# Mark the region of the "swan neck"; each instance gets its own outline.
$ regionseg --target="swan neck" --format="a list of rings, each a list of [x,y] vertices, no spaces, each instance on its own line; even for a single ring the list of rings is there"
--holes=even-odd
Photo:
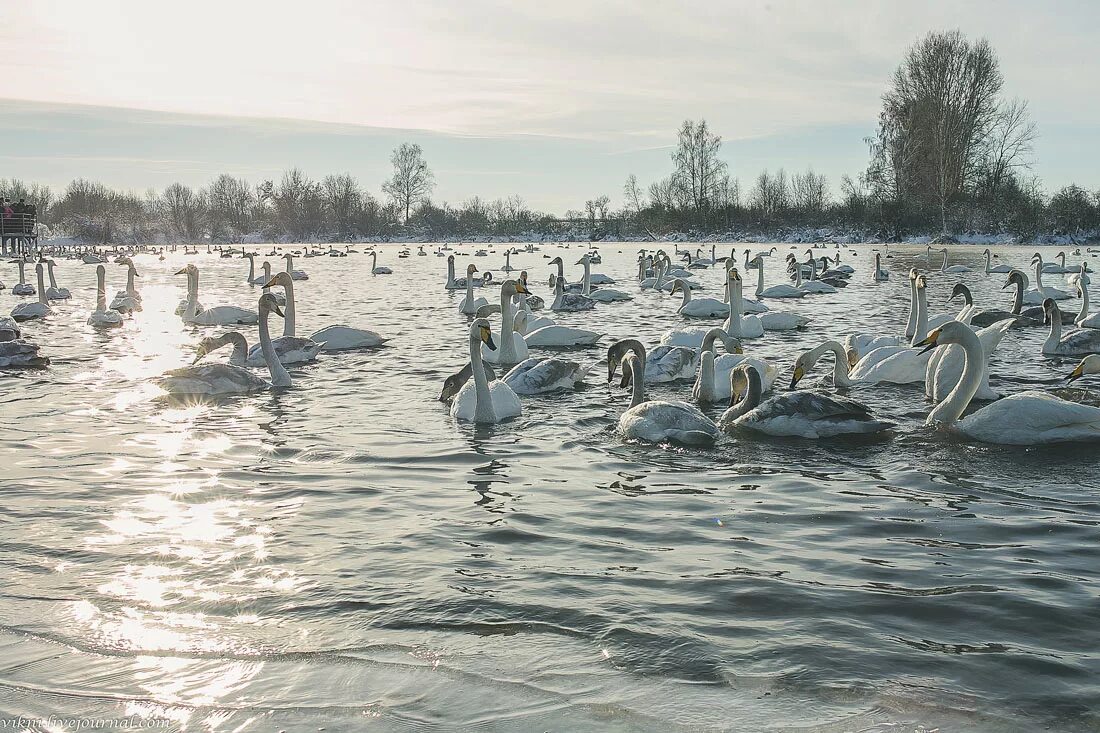
[[[475,421],[484,422],[490,422],[495,421],[495,417],[490,390],[485,372],[481,350],[481,341],[476,334],[471,334],[469,342],[471,365],[475,388],[475,402],[474,415]]]
[[[962,337],[958,344],[962,347],[964,358],[962,373],[960,380],[944,400],[932,410],[926,424],[942,423],[951,424],[957,421],[970,403],[980,384],[983,370],[984,354],[981,342],[970,328],[961,329]]]
[[[284,322],[283,337],[294,337],[296,333],[295,306],[295,298],[292,280],[288,279],[284,284],[286,304],[284,308]]]
[[[43,305],[48,305],[45,289],[43,270],[44,269],[40,266],[36,268],[37,275],[38,293],[39,302]]]
[[[630,405],[631,408],[641,404],[645,401],[644,390],[644,366],[642,360],[636,355],[631,358],[627,359],[625,366],[630,371],[632,384],[632,397]]]
[[[917,343],[925,338],[927,331],[928,318],[927,307],[927,296],[925,288],[917,288],[917,314],[914,332],[911,341],[911,345],[915,346]]]
[[[104,312],[106,309],[106,296],[105,273],[103,269],[99,269],[97,273],[97,299],[96,312]]]
[[[277,387],[289,387],[292,383],[290,376],[278,358],[271,340],[268,322],[269,312],[266,307],[261,307],[259,314],[259,340],[262,353],[270,375],[272,386]]]

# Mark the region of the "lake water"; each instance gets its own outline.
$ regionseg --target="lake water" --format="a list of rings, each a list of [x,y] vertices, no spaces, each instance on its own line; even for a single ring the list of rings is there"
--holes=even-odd
[[[709,451],[626,444],[614,431],[629,396],[607,386],[598,368],[578,392],[525,399],[522,418],[484,428],[454,421],[437,398],[443,378],[467,361],[467,318],[456,311],[463,293],[443,290],[445,259],[433,255],[403,259],[388,245],[382,259],[396,274],[372,277],[369,257],[295,259],[311,278],[296,285],[300,334],[339,321],[393,337],[381,350],[330,354],[293,371],[290,390],[189,405],[161,400],[150,378],[190,362],[199,337],[225,330],[184,328],[173,310],[184,293],[183,263],[199,265],[204,304],[255,307],[258,290],[245,284],[246,260],[202,255],[136,256],[145,310],[114,333],[98,333],[84,323],[95,299],[95,266],[58,259],[58,280],[75,294],[52,319],[23,328],[54,362],[47,370],[0,373],[3,511],[0,522],[0,715],[163,720],[186,731],[540,730],[771,731],[1096,731],[1100,725],[1100,457],[1095,446],[1008,448],[964,442],[923,427],[927,407],[920,387],[864,387],[853,394],[900,424],[888,437],[868,440],[727,439]],[[798,351],[853,331],[901,332],[908,312],[908,266],[929,267],[922,247],[891,247],[889,283],[869,283],[871,246],[842,248],[857,273],[840,293],[771,305],[812,316],[808,329],[745,342],[746,352],[779,360],[785,384]],[[571,353],[596,362],[616,337],[636,336],[651,346],[679,320],[676,299],[639,290],[633,280],[638,244],[603,244],[600,266],[636,299],[556,318],[607,334],[599,345]],[[1047,361],[1039,352],[1045,329],[1012,330],[993,359],[992,386],[1004,392],[1056,386],[1074,364]],[[981,304],[1008,306],[1002,275],[984,275],[981,248],[955,247],[951,261],[975,266],[973,274],[930,276],[931,312],[943,312],[954,281],[969,282]],[[581,244],[512,256],[549,304],[548,259],[561,251],[575,280]],[[501,267],[504,245],[480,259],[467,244],[457,264]],[[998,260],[1026,268],[1034,248],[1004,247]],[[648,390],[653,397],[690,398],[687,382]],[[697,274],[711,296],[721,298],[719,269]],[[108,264],[108,294],[125,286],[125,267]],[[779,257],[771,258],[768,284],[780,282]],[[3,313],[20,301],[5,290]]]

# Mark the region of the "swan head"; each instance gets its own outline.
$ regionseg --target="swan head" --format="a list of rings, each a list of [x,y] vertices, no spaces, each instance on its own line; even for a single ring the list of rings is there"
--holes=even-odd
[[[1100,355],[1094,354],[1085,357],[1070,374],[1066,378],[1066,382],[1072,382],[1088,374],[1096,374],[1100,373]]]
[[[920,353],[922,354],[932,350],[941,345],[960,344],[967,340],[976,340],[977,338],[969,326],[958,321],[950,321],[929,333],[926,338],[914,345],[914,347],[924,347]]]
[[[1028,279],[1025,273],[1017,269],[1013,269],[1008,275],[1006,280],[1001,290],[1013,285],[1020,287],[1026,288],[1028,284]]]
[[[469,276],[478,271],[475,264],[470,264],[467,268],[467,275]]]
[[[962,296],[968,305],[972,304],[973,300],[971,292],[965,284],[960,282],[955,284],[953,288],[952,293],[949,300],[953,300],[957,297]]]
[[[915,281],[919,275],[919,271],[915,268],[911,268],[909,272],[909,277],[908,275],[910,281]]]
[[[641,343],[634,339],[625,339],[612,344],[608,349],[607,355],[608,371],[608,383],[612,382],[619,365],[624,361],[628,354],[632,353],[640,359],[644,359],[645,350]]]
[[[269,288],[279,286],[288,287],[286,286],[292,287],[292,277],[289,273],[282,271],[271,277],[263,286],[265,288]]]
[[[1054,300],[1050,298],[1046,298],[1042,304],[1044,315],[1044,325],[1050,325],[1054,317],[1060,318],[1060,310]]]
[[[470,326],[470,335],[471,341],[479,341],[486,344],[490,350],[496,351],[497,348],[492,336],[491,328],[488,320],[484,318],[476,318]]]
[[[438,400],[445,403],[453,401],[453,399],[472,375],[472,367],[469,362],[459,372],[448,376],[445,380],[440,394]]]
[[[744,399],[749,392],[760,393],[762,386],[760,372],[753,366],[747,363],[738,365],[730,372],[731,393],[729,406],[734,407]]]
[[[285,316],[273,294],[265,293],[259,299],[259,312],[261,316],[272,312],[281,317]]]
[[[189,264],[174,273],[176,275],[188,275],[197,269],[193,264]]]
[[[555,265],[563,265],[563,261],[560,256],[556,256],[556,257],[550,260],[548,264]]]
[[[670,296],[674,295],[679,291],[686,291],[687,289],[686,285],[681,278],[675,278],[672,282],[672,288],[670,292]]]
[[[509,298],[517,294],[531,294],[523,283],[515,280],[507,280],[502,283],[502,296],[508,298]]]

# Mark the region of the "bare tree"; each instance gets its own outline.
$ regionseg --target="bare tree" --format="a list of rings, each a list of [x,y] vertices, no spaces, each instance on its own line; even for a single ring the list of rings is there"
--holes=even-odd
[[[1019,99],[1013,99],[1000,107],[994,120],[987,139],[984,168],[992,192],[998,192],[1009,176],[1015,174],[1020,170],[1030,168],[1034,142],[1037,137],[1037,129],[1035,123],[1029,119],[1027,102]]]
[[[362,194],[357,181],[348,173],[336,175],[329,175],[324,178],[321,185],[326,211],[330,217],[340,239],[347,239],[361,204]]]
[[[816,174],[810,169],[804,173],[798,173],[792,174],[790,182],[790,199],[791,205],[801,216],[814,217],[823,213],[829,204],[829,192],[827,180],[824,175]]]
[[[404,143],[394,151],[390,159],[394,169],[392,178],[383,184],[382,189],[398,207],[404,210],[404,222],[408,223],[412,206],[424,200],[434,188],[434,177],[423,157],[423,151],[418,144]]]
[[[766,170],[760,172],[751,195],[751,204],[762,220],[769,220],[775,218],[789,207],[789,195],[786,174],[782,168],[774,174]]]
[[[705,227],[709,210],[712,204],[716,187],[727,168],[726,163],[718,158],[722,138],[710,131],[705,120],[695,123],[686,119],[679,132],[678,145],[672,156],[675,167],[675,183],[683,200],[695,211],[697,224]]]

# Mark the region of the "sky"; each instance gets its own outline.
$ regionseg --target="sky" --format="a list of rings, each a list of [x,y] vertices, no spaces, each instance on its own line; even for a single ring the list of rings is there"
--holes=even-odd
[[[628,173],[647,183],[668,174],[676,130],[684,119],[705,119],[724,139],[722,156],[745,188],[763,167],[821,171],[836,185],[842,174],[856,175],[866,164],[865,137],[873,132],[882,93],[907,47],[928,31],[953,28],[990,40],[1000,57],[1007,96],[1026,98],[1039,129],[1034,168],[1051,190],[1072,181],[1100,189],[1100,95],[1095,94],[1100,58],[1093,49],[1100,2],[1031,2],[721,1],[632,2],[443,0],[193,1],[173,3],[126,0],[2,0],[0,9],[0,178],[16,177],[61,187],[78,176],[141,192],[177,181],[199,186],[223,171],[258,181],[295,165],[314,176],[349,171],[377,194],[389,170],[389,151],[403,141],[419,142],[438,180],[434,199],[456,203],[475,194],[487,199],[517,194],[537,209],[562,212],[604,193],[618,203]]]

